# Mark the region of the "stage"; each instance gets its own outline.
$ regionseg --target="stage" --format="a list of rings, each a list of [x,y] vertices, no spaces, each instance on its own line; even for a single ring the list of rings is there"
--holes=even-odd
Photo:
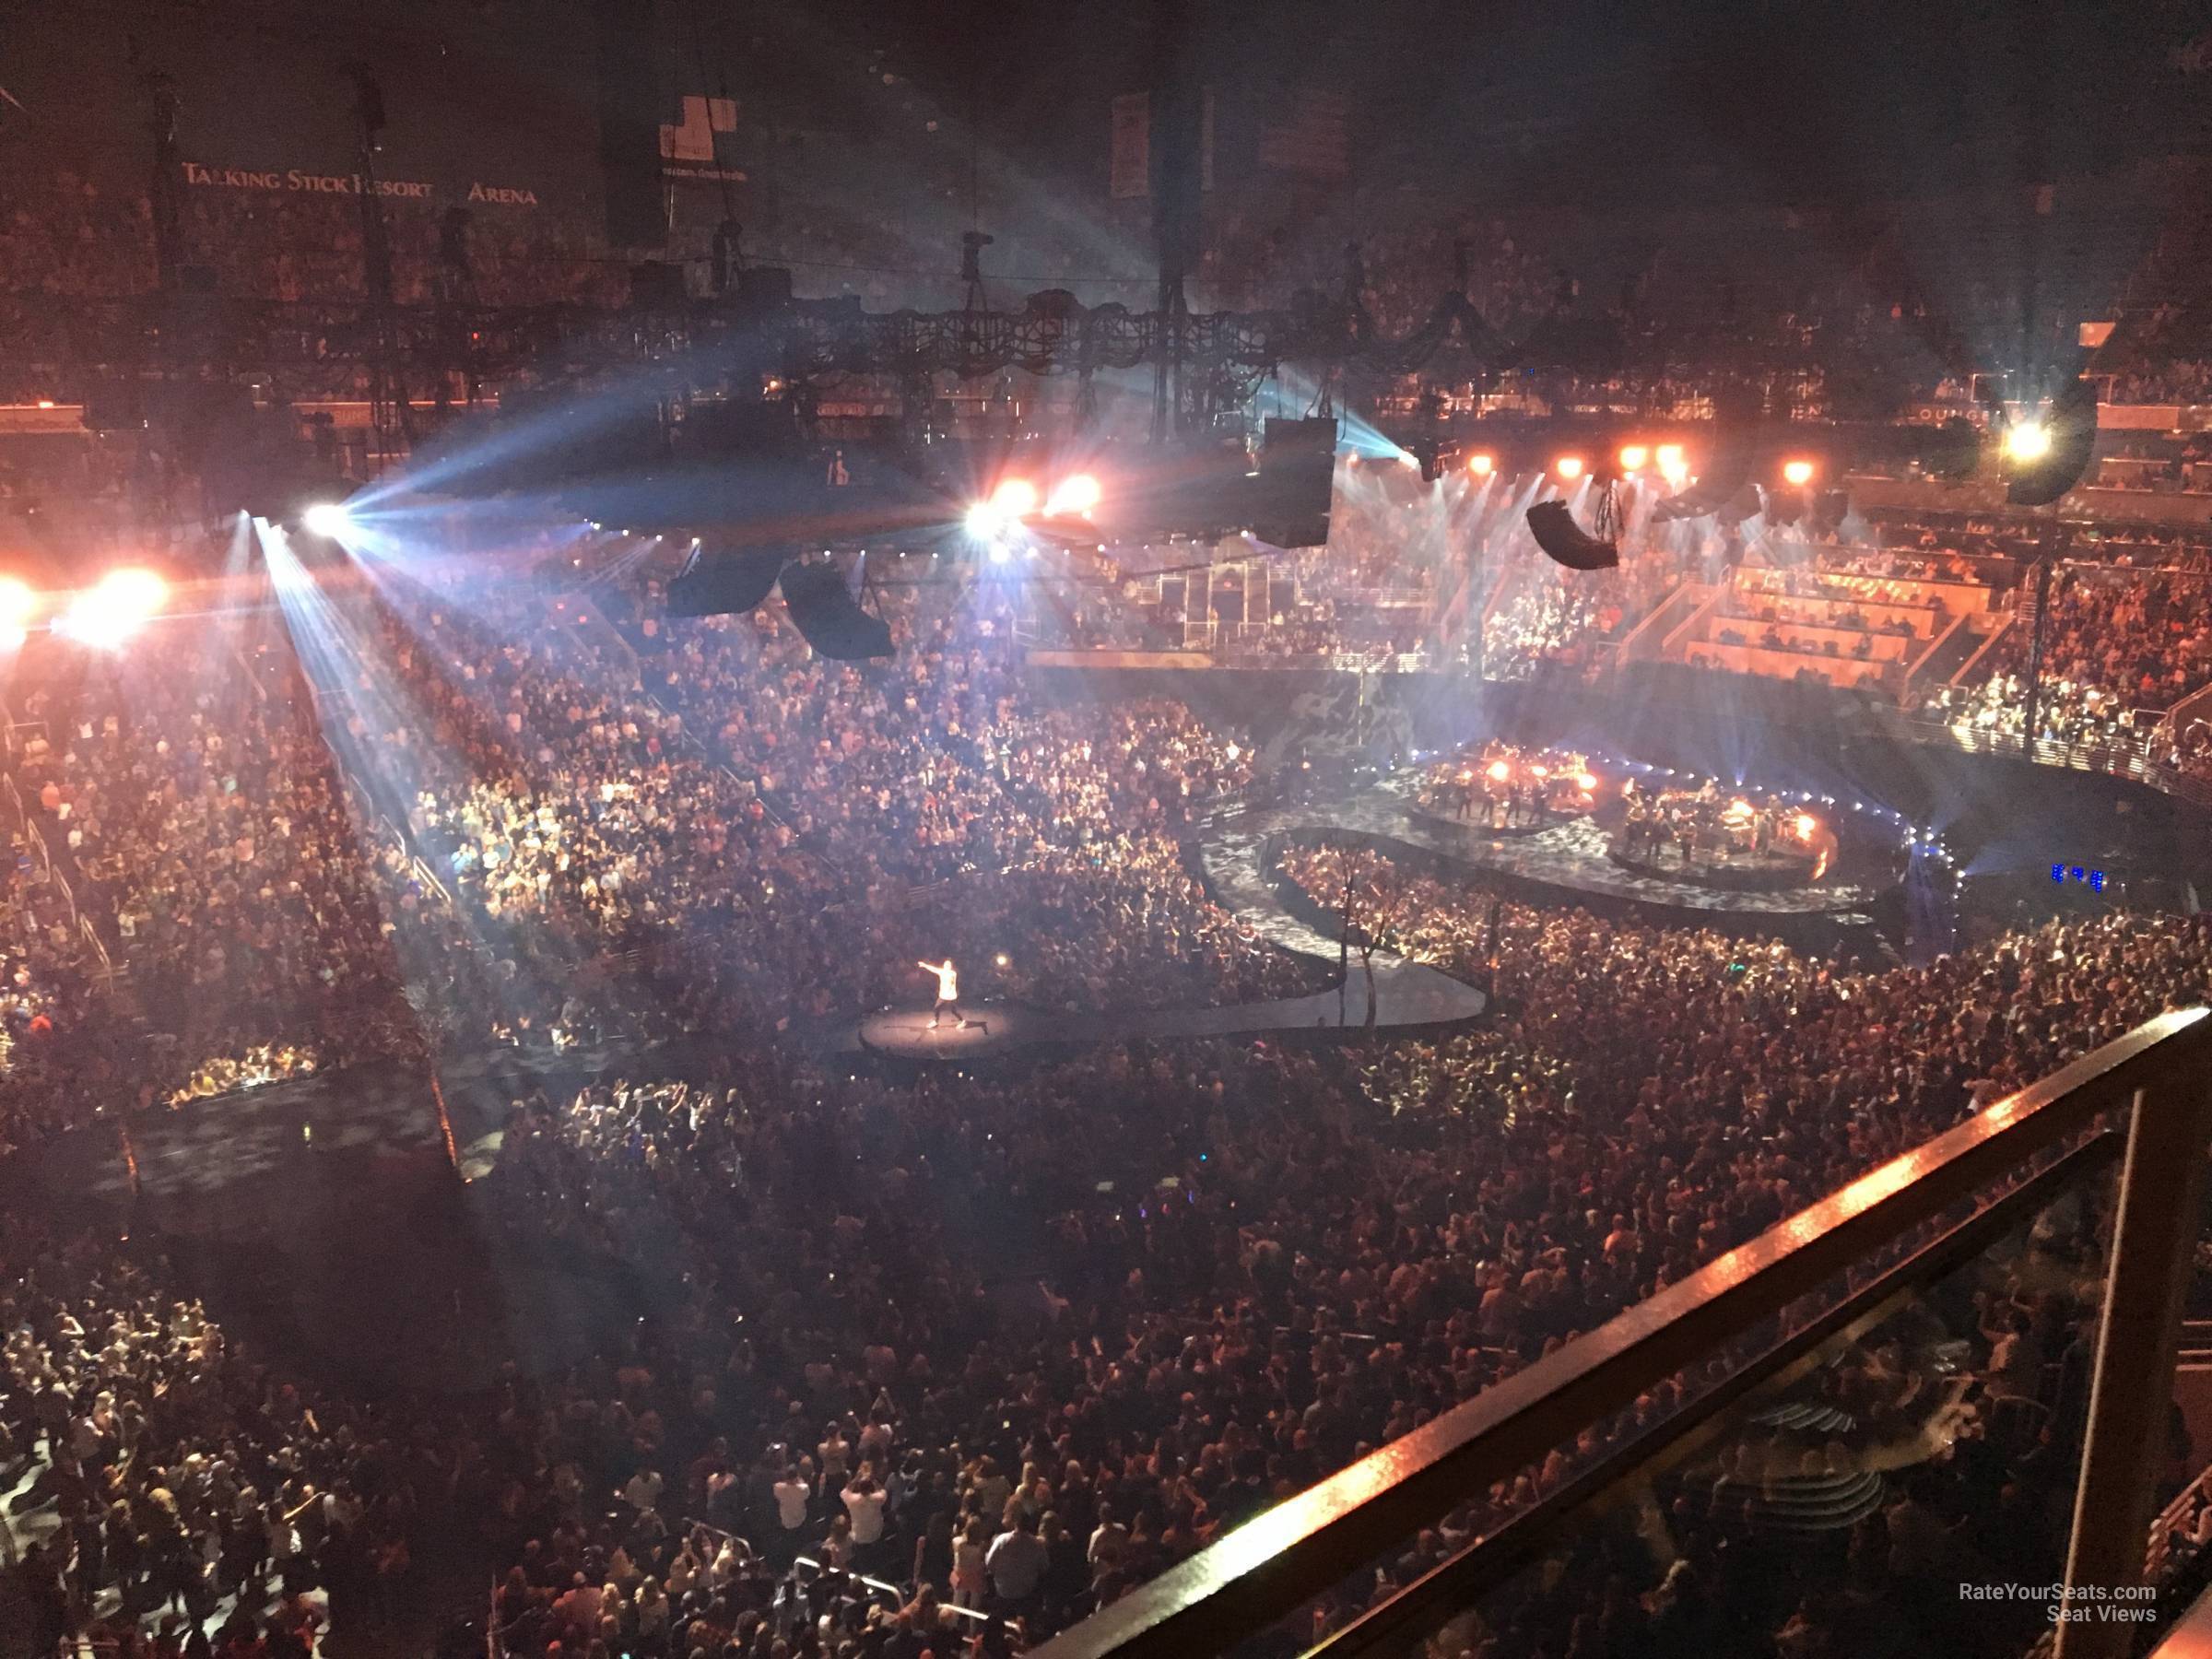
[[[853,1023],[829,1028],[825,1046],[831,1053],[865,1052],[908,1061],[960,1063],[1025,1047],[1227,1037],[1278,1031],[1365,1027],[1367,977],[1355,959],[1346,985],[1300,997],[1221,1006],[1096,1011],[1036,1008],[1004,1003],[966,1004],[970,1026],[930,1028],[931,1007],[925,1005],[879,1009]],[[1377,1029],[1447,1025],[1473,1018],[1486,1007],[1485,993],[1425,964],[1378,955],[1373,965]],[[1308,940],[1325,945],[1328,958],[1336,954],[1334,941]]]
[[[1593,815],[1557,817],[1533,830],[1504,834],[1422,807],[1416,799],[1421,773],[1411,768],[1350,796],[1307,800],[1244,810],[1210,827],[1200,849],[1209,884],[1245,926],[1288,948],[1334,955],[1335,936],[1288,913],[1276,889],[1272,870],[1273,846],[1286,840],[1318,845],[1346,832],[1383,843],[1398,842],[1425,854],[1507,878],[1529,888],[1529,897],[1549,902],[1587,900],[1630,904],[1653,912],[1675,912],[1680,921],[1720,925],[1813,919],[1849,927],[1871,924],[1870,908],[1897,882],[1864,856],[1849,856],[1820,881],[1745,890],[1712,884],[1703,865],[1687,875],[1678,870],[1626,868],[1613,859],[1610,836]]]
[[[1807,880],[1812,862],[1802,857],[1700,862],[1686,870],[1671,857],[1664,864],[1623,861],[1613,850],[1616,837],[1591,814],[1556,820],[1536,834],[1504,839],[1416,807],[1391,810],[1402,784],[1392,779],[1371,796],[1335,815],[1382,835],[1570,897],[1577,893],[1688,913],[1691,920],[1723,915],[1860,919],[1893,882],[1879,877],[1862,855],[1841,860],[1818,881]],[[1318,815],[1307,815],[1316,830],[1334,821]]]
[[[1794,852],[1732,853],[1723,857],[1703,857],[1687,863],[1676,853],[1660,858],[1641,853],[1632,856],[1621,851],[1622,838],[1616,832],[1610,843],[1609,857],[1616,865],[1636,877],[1662,880],[1670,879],[1734,893],[1811,891],[1818,885],[1806,879],[1817,862],[1811,857]]]
[[[1004,1005],[977,1004],[966,1021],[932,1024],[932,1010],[924,1007],[882,1009],[861,1019],[855,1033],[859,1046],[869,1051],[905,1059],[954,1060],[972,1057],[1023,1041],[1038,1040],[1025,1034],[1034,1019],[1024,1011]]]

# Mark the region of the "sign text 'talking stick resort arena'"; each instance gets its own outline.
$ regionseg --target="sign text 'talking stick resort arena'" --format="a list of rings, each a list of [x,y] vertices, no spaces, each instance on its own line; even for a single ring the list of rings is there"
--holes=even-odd
[[[186,182],[193,186],[262,191],[359,195],[365,182],[359,173],[322,173],[295,169],[282,171],[217,167],[188,161],[182,163]],[[531,189],[500,187],[472,182],[463,198],[468,203],[530,207],[539,206],[537,195]],[[374,188],[380,197],[429,202],[438,194],[436,187],[428,182],[377,180]]]

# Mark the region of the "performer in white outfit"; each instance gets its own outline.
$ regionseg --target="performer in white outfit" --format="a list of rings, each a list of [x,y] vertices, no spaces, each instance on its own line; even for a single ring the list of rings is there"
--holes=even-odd
[[[946,1012],[949,1009],[956,1020],[956,1029],[965,1029],[970,1023],[958,1006],[958,975],[953,959],[947,958],[942,964],[920,960],[916,965],[937,977],[938,983],[937,997],[930,1024],[932,1029],[937,1029]]]

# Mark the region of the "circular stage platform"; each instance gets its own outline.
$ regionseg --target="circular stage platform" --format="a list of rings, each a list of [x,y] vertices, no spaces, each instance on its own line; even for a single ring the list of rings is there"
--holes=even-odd
[[[1287,807],[1252,823],[1243,833],[1255,838],[1308,831],[1319,837],[1347,830],[1395,841],[1547,890],[1554,900],[1574,895],[1627,901],[1655,911],[1671,910],[1703,920],[1725,915],[1744,918],[1830,917],[1859,920],[1898,881],[1863,840],[1838,848],[1826,864],[1794,851],[1785,858],[1735,856],[1724,862],[1703,853],[1686,869],[1670,848],[1656,862],[1641,853],[1632,861],[1616,853],[1619,808],[1555,818],[1535,833],[1504,837],[1423,808],[1414,801],[1410,779],[1403,775],[1362,797],[1335,804],[1326,815]],[[1819,848],[1830,844],[1824,827]]]
[[[1687,864],[1675,852],[1663,858],[1627,854],[1621,850],[1622,839],[1617,832],[1608,842],[1608,857],[1613,864],[1638,876],[1699,885],[1727,892],[1781,892],[1812,888],[1811,877],[1818,862],[1814,855],[1791,852],[1733,852],[1722,856],[1707,855]]]
[[[1408,818],[1426,820],[1449,830],[1497,841],[1535,837],[1566,823],[1589,817],[1587,812],[1547,811],[1510,823],[1500,823],[1479,812],[1468,817],[1416,802],[1406,808]]]
[[[902,1059],[953,1061],[976,1058],[997,1050],[1051,1036],[1033,1029],[1037,1017],[1025,1010],[999,1004],[978,1004],[970,1007],[965,1026],[947,1021],[933,1029],[928,1006],[883,1009],[861,1018],[856,1034],[861,1048]]]
[[[928,1005],[881,1009],[852,1023],[824,1028],[831,1052],[863,1051],[891,1058],[929,1063],[977,1061],[1007,1050],[1029,1046],[1247,1036],[1260,1033],[1365,1027],[1367,1021],[1364,984],[1342,985],[1301,996],[1259,1002],[1210,1005],[1180,1002],[1167,1007],[1110,1010],[1048,1009],[1000,1003],[968,1005],[970,1025],[931,1028]],[[1447,1026],[1478,1016],[1488,1000],[1480,990],[1424,963],[1378,956],[1374,970],[1376,1027]],[[1277,909],[1275,920],[1295,931],[1298,925]]]

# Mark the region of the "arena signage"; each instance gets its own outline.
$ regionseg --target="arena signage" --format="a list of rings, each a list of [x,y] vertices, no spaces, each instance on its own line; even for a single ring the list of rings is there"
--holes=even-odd
[[[182,163],[187,183],[193,186],[274,192],[359,195],[365,182],[359,173],[327,174],[295,169],[278,171],[217,167],[189,161]],[[471,183],[465,198],[468,203],[532,207],[540,206],[534,190]],[[437,194],[437,187],[427,182],[394,180],[374,181],[376,195],[390,199],[429,201]]]

